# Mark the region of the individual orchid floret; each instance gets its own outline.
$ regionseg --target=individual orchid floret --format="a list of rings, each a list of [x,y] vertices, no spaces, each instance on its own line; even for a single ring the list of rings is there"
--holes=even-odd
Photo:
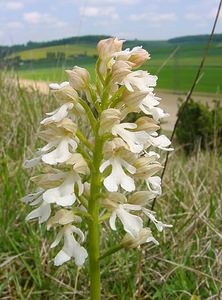
[[[150,177],[162,169],[162,168],[161,164],[157,161],[156,161],[154,156],[148,157],[144,156],[139,158],[135,161],[134,166],[136,169],[135,178],[141,179],[145,179]]]
[[[145,71],[140,70],[129,73],[122,81],[118,84],[125,85],[128,90],[128,91],[133,92],[136,90],[144,91],[148,91],[149,92],[153,90],[153,86],[154,88],[156,86],[157,76],[150,75],[150,74]]]
[[[144,64],[150,57],[149,53],[144,49],[143,50],[142,46],[139,46],[135,47],[131,50],[128,48],[123,51],[118,52],[114,53],[114,57],[115,56],[117,60],[126,60],[132,63],[134,68],[137,68]]]
[[[77,91],[83,91],[87,89],[88,89],[89,84],[90,80],[90,76],[89,72],[86,69],[76,66],[71,70],[66,70],[67,73],[69,77],[69,85]]]
[[[126,144],[119,141],[121,139],[114,139],[114,140],[106,143],[104,147],[104,153],[106,160],[102,164],[100,168],[100,172],[103,173],[111,165],[111,172],[104,180],[104,185],[108,191],[113,192],[117,191],[119,186],[120,186],[125,190],[129,192],[135,190],[135,184],[133,178],[126,174],[126,172],[132,174],[136,173],[136,168],[132,166],[133,161],[135,160],[135,156],[128,150]]]
[[[68,261],[73,257],[75,259],[75,263],[77,266],[81,266],[84,264],[85,260],[88,256],[88,254],[85,248],[80,245],[84,240],[84,235],[82,231],[78,228],[72,225],[67,225],[62,229],[60,230],[56,237],[55,241],[51,244],[51,248],[53,248],[57,246],[63,237],[64,237],[64,245],[62,249],[59,252],[54,259],[54,265],[59,266]],[[80,239],[80,243],[76,241],[72,233],[76,233],[79,237]]]
[[[52,112],[48,113],[45,114],[50,116],[41,121],[40,124],[45,125],[47,125],[51,123],[58,122],[62,121],[67,116],[69,112],[73,107],[74,106],[73,103],[68,102],[68,103],[63,104],[60,108],[57,109]]]
[[[41,157],[44,162],[51,165],[55,165],[58,163],[62,163],[66,161],[71,157],[73,152],[77,149],[78,143],[77,145],[78,139],[74,135],[77,129],[76,124],[69,119],[66,118],[61,121],[48,126],[48,128],[40,133],[41,138],[49,143],[38,151],[43,155]],[[48,151],[53,150],[50,152]]]
[[[50,166],[46,166],[42,169],[45,173],[31,177],[31,181],[35,183],[36,185],[40,187],[40,190],[44,190],[43,191],[54,187],[60,185],[64,181],[65,173],[62,171],[58,169],[53,168]]]
[[[147,138],[146,148],[152,145],[153,146],[158,148],[162,150],[168,151],[172,151],[175,149],[168,147],[171,145],[171,141],[164,135],[156,136],[149,135],[148,140]]]
[[[133,123],[119,123],[121,124],[114,125],[112,129],[112,133],[114,136],[118,136],[122,138],[128,145],[131,152],[136,153],[140,153],[144,148],[144,146],[147,142],[147,135],[145,131],[132,131],[135,130],[137,127],[137,125]]]
[[[39,224],[43,223],[49,219],[51,212],[51,208],[50,204],[43,200],[43,195],[42,193],[39,197],[29,204],[30,205],[32,206],[37,205],[40,203],[42,204],[37,208],[30,212],[26,217],[26,219],[27,221],[35,218],[38,218]]]
[[[119,40],[116,38],[110,38],[102,40],[97,44],[97,49],[99,56],[99,72],[104,76],[106,75],[108,70],[111,69],[112,66],[115,61],[113,58],[113,54],[122,50],[123,40]]]
[[[108,193],[106,198],[103,201],[102,205],[106,208],[112,212],[112,213],[109,220],[110,226],[112,230],[117,230],[116,225],[116,218],[118,217],[122,224],[123,224],[124,230],[128,233],[133,237],[136,238],[143,226],[143,222],[141,218],[138,216],[129,213],[129,211],[140,211],[141,207],[136,205],[128,204],[126,198],[123,194],[116,192],[113,193]]]
[[[145,179],[148,189],[152,192],[156,194],[156,196],[158,196],[162,194],[161,179],[159,176],[150,176],[152,177],[148,177]]]
[[[143,99],[147,96],[148,92],[146,91],[141,91],[139,90],[134,92],[130,92],[127,90],[125,90],[122,95],[121,99],[118,104],[118,107],[121,112],[121,116],[123,120],[127,115],[128,114],[132,112],[140,112],[141,110],[140,106],[143,101]]]
[[[113,64],[112,69],[112,81],[114,84],[119,83],[121,83],[127,75],[131,73],[132,65],[130,62],[124,61],[117,61]]]
[[[150,200],[154,199],[156,196],[156,194],[150,191],[138,191],[136,192],[135,192],[128,197],[128,203],[131,204],[137,205],[144,206],[148,205]]]
[[[159,105],[160,98],[155,96],[151,91],[141,102],[139,105],[139,107],[143,113],[150,115],[155,119],[153,120],[158,121],[161,119],[169,116],[169,114],[164,112],[160,107],[156,107]]]
[[[81,178],[77,173],[73,171],[73,172],[64,173],[64,180],[62,184],[56,187],[49,189],[43,193],[43,199],[48,203],[55,203],[60,206],[65,206],[63,207],[71,206],[76,200],[76,196],[74,192],[74,185],[77,184],[78,188],[78,195],[82,195],[84,187],[82,183]]]
[[[63,82],[59,84],[57,83],[53,83],[49,84],[49,88],[53,90],[59,90],[64,88],[68,86],[69,86],[69,82],[68,81],[64,81],[66,82]]]
[[[100,130],[99,132],[101,135],[106,133],[110,133],[112,128],[115,124],[119,124],[120,123],[121,113],[118,109],[109,108],[109,109],[104,110],[101,115],[100,124]]]
[[[90,171],[88,166],[87,163],[83,157],[80,153],[73,153],[72,155],[66,162],[67,165],[71,165],[73,169],[76,173],[85,175],[89,174],[89,170]]]
[[[159,242],[154,238],[150,229],[151,228],[142,228],[136,237],[131,237],[133,236],[127,233],[124,237],[122,241],[122,244],[124,248],[138,248],[143,244],[152,242],[157,245],[159,245]]]
[[[58,224],[59,225],[66,225],[75,222],[75,223],[79,223],[82,221],[81,217],[75,215],[72,211],[73,210],[61,209],[58,211],[57,211],[55,215],[48,220],[47,224],[47,228],[48,230],[52,227]]]
[[[111,58],[112,55],[117,52],[121,51],[124,40],[118,40],[118,39],[113,37],[113,38],[104,39],[100,41],[97,45],[97,49],[99,56],[101,60],[105,60]]]
[[[142,210],[142,211],[155,225],[158,231],[161,232],[165,229],[163,228],[172,228],[172,225],[168,224],[165,224],[160,221],[158,221],[154,215],[154,212],[153,212],[148,209],[143,207]]]
[[[137,126],[136,130],[143,131],[150,134],[155,133],[156,133],[156,131],[160,129],[160,127],[153,119],[146,116],[145,116],[138,118],[135,122],[135,123]]]

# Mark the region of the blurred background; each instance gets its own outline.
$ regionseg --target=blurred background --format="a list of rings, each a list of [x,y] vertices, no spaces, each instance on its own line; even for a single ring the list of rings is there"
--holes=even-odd
[[[163,132],[170,136],[183,102],[192,85],[205,50],[219,5],[219,0],[72,0],[54,1],[32,0],[0,1],[0,105],[1,109],[0,128],[0,189],[1,193],[0,206],[0,299],[85,299],[88,292],[87,266],[77,271],[72,262],[57,269],[52,264],[53,253],[49,252],[50,243],[53,239],[45,229],[35,224],[27,224],[24,220],[28,210],[19,199],[32,190],[32,185],[28,180],[32,174],[23,168],[23,159],[32,157],[39,144],[36,134],[39,122],[43,117],[44,113],[58,106],[56,101],[48,92],[48,82],[61,82],[67,80],[65,70],[77,65],[88,69],[94,81],[94,66],[97,59],[96,44],[101,39],[113,36],[126,40],[123,48],[143,46],[152,56],[142,68],[159,77],[155,95],[162,97],[161,106],[171,115],[162,122]],[[164,194],[158,201],[155,209],[159,218],[174,225],[173,229],[159,236],[160,243],[159,247],[149,245],[143,248],[142,255],[137,251],[119,252],[112,259],[108,258],[104,261],[102,277],[103,281],[103,299],[190,299],[194,300],[207,299],[222,300],[222,251],[221,247],[222,233],[222,187],[221,183],[222,167],[221,151],[222,147],[222,17],[220,12],[217,25],[210,49],[190,102],[186,106],[177,128],[173,144],[175,151],[171,154],[163,184]],[[109,232],[110,239],[104,243],[108,245],[118,242],[115,235]]]

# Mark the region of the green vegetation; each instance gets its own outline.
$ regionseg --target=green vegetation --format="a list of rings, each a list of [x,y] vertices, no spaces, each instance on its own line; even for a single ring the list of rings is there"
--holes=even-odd
[[[163,221],[173,224],[173,228],[165,231],[164,235],[156,233],[161,246],[147,245],[141,250],[120,251],[111,258],[104,259],[102,276],[103,282],[102,298],[107,300],[151,299],[161,300],[166,299],[180,299],[184,300],[205,299],[220,299],[222,284],[221,276],[222,272],[221,257],[222,208],[221,197],[222,191],[221,178],[222,160],[216,151],[200,153],[187,157],[180,151],[174,151],[171,155],[164,183],[164,194],[157,202],[156,210],[158,215]],[[56,251],[49,251],[50,244],[54,239],[54,234],[47,233],[47,240],[45,225],[39,226],[35,223],[27,224],[25,220],[27,213],[27,207],[19,199],[33,189],[27,182],[30,175],[22,166],[25,157],[30,158],[38,145],[38,139],[36,134],[39,122],[43,117],[44,112],[49,111],[57,107],[54,97],[43,95],[34,90],[31,94],[15,85],[15,81],[7,81],[5,74],[0,74],[0,103],[1,107],[0,136],[0,188],[2,192],[0,202],[0,299],[9,299],[37,300],[46,299],[86,299],[89,288],[87,263],[82,269],[77,269],[72,262],[58,268],[54,267],[52,261]],[[109,239],[105,242],[104,247],[118,243],[115,233],[111,233],[107,225]]]
[[[182,145],[187,153],[190,153],[198,147],[205,150],[215,148],[221,149],[222,145],[222,107],[216,102],[213,109],[211,109],[206,105],[191,100],[186,106],[183,113],[179,123],[177,129],[176,133],[178,142]],[[183,110],[183,104],[179,110],[178,115]]]

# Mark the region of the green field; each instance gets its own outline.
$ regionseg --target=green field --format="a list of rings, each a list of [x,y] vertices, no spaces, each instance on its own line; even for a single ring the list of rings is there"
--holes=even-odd
[[[107,258],[102,261],[102,299],[111,300],[151,299],[158,300],[184,300],[221,299],[222,275],[221,257],[222,205],[221,199],[222,191],[221,179],[222,161],[217,151],[197,153],[186,157],[181,149],[174,143],[176,150],[171,155],[165,179],[163,185],[164,192],[162,197],[158,200],[155,209],[157,216],[165,222],[173,224],[173,228],[167,230],[163,233],[159,233],[153,228],[155,236],[160,242],[159,247],[148,243],[142,250],[123,250],[117,253],[111,258]],[[88,262],[81,268],[77,269],[72,261],[58,268],[54,266],[52,260],[58,250],[50,250],[50,244],[54,239],[57,232],[47,231],[45,225],[39,225],[34,222],[26,223],[25,216],[32,210],[19,200],[34,188],[28,180],[34,173],[23,168],[24,159],[33,157],[36,149],[40,146],[37,134],[40,121],[45,113],[59,106],[54,97],[34,91],[31,93],[15,85],[13,81],[7,81],[5,74],[0,74],[0,104],[1,108],[0,131],[0,188],[1,192],[0,205],[0,299],[20,300],[64,299],[87,300],[89,295]],[[121,237],[110,230],[108,224],[103,229],[103,236],[107,237],[103,244],[104,248],[119,243]]]
[[[14,56],[20,56],[23,61],[17,70],[20,77],[27,79],[38,80],[42,80],[50,82],[55,81],[61,81],[68,80],[64,70],[72,68],[75,64],[87,68],[94,78],[94,69],[96,50],[94,44],[85,44],[75,45],[63,45],[38,48],[15,53]],[[151,55],[151,59],[145,64],[144,69],[159,76],[158,88],[179,91],[187,92],[190,88],[201,60],[205,46],[204,44],[177,45],[167,42],[160,42],[143,42],[143,47],[149,51]],[[196,87],[196,91],[207,93],[221,93],[222,89],[222,50],[221,43],[214,43],[210,49],[200,81]],[[51,61],[46,59],[48,52],[52,52],[56,55],[62,52],[66,56],[62,59]],[[131,46],[140,45],[142,41],[131,41],[125,46]]]
[[[96,50],[94,46],[92,45],[82,44],[80,45],[62,45],[47,47],[23,51],[10,55],[9,58],[12,58],[16,56],[20,56],[20,57],[23,61],[30,60],[36,60],[43,59],[47,57],[47,53],[59,53],[63,52],[64,53],[66,57],[71,56],[85,55],[90,56],[96,55]]]

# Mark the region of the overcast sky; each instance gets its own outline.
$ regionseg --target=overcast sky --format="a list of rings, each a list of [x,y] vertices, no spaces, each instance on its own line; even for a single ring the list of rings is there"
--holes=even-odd
[[[24,43],[30,40],[35,41],[43,41],[78,35],[95,34],[104,34],[116,36],[127,39],[135,39],[133,38],[152,40],[167,39],[172,37],[195,34],[202,34],[210,32],[219,1],[220,0],[44,0],[0,0],[0,45],[5,44],[9,45],[17,43]],[[220,15],[220,20],[218,24],[216,32],[222,32],[222,18]]]

